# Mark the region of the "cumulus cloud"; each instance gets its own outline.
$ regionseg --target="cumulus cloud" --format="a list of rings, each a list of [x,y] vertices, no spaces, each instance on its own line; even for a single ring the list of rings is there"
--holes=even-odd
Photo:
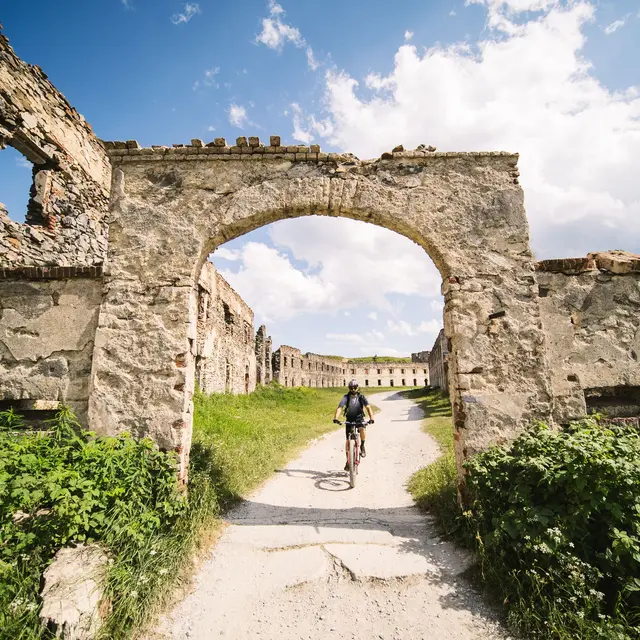
[[[237,259],[240,267],[236,272],[221,270],[222,274],[262,319],[269,322],[294,318],[309,314],[333,314],[365,306],[395,314],[395,309],[388,296],[393,294],[422,296],[426,298],[439,296],[440,276],[422,248],[398,234],[369,224],[343,219],[312,217],[274,223],[268,231],[275,248],[259,242],[249,242],[232,253],[223,246],[213,254],[213,258]]]
[[[414,34],[414,32],[407,30],[406,29],[404,36],[405,41],[409,41],[413,38]]]
[[[284,9],[274,0],[269,0],[269,17],[262,19],[262,30],[256,37],[256,42],[265,45],[270,48],[279,52],[283,50],[285,43],[290,42],[296,47],[305,50],[308,65],[310,69],[315,71],[319,66],[312,49],[305,40],[298,29],[281,21],[285,14]]]
[[[200,13],[200,6],[196,3],[186,3],[184,6],[184,13],[179,13],[173,14],[171,18],[171,22],[176,25],[186,23],[190,21],[196,14]]]
[[[377,314],[375,311],[368,314],[367,317],[372,320],[375,321],[377,320]]]
[[[534,248],[539,257],[582,255],[591,250],[617,248],[640,251],[640,183],[637,179],[637,159],[640,155],[640,90],[636,87],[614,92],[599,81],[590,62],[584,56],[585,28],[594,18],[594,6],[586,1],[563,4],[555,0],[478,0],[487,10],[486,38],[473,46],[463,42],[448,46],[438,46],[422,51],[407,43],[398,49],[393,70],[389,74],[369,73],[363,86],[345,71],[331,69],[325,75],[326,137],[333,146],[372,158],[402,142],[408,149],[420,143],[432,144],[440,150],[506,150],[519,152],[521,177]],[[311,116],[297,125],[298,131],[314,131]]]

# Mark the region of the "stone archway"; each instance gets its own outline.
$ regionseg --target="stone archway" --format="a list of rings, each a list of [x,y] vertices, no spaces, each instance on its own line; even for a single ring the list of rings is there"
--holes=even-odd
[[[229,148],[219,141],[205,148],[198,140],[191,147],[140,149],[135,142],[110,150],[113,169],[110,234],[104,296],[95,343],[89,410],[90,428],[111,433],[125,430],[152,438],[163,448],[181,453],[181,477],[185,480],[191,436],[196,302],[194,284],[207,255],[222,243],[276,220],[307,215],[341,216],[378,224],[408,237],[426,250],[443,276],[445,334],[449,345],[449,375],[458,463],[487,444],[510,438],[534,419],[547,419],[551,410],[549,379],[522,191],[518,184],[517,155],[502,153],[461,153],[397,152],[372,161],[360,161],[349,154],[321,154],[316,147],[261,147],[255,139],[238,139],[241,146]]]

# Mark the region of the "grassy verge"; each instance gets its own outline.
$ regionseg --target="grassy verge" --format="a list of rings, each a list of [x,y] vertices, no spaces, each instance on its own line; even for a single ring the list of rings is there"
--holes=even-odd
[[[448,395],[438,390],[417,389],[403,392],[404,396],[415,401],[425,413],[422,429],[436,440],[442,452],[441,456],[434,462],[415,473],[409,480],[408,489],[418,506],[435,517],[442,531],[446,534],[452,534],[457,530],[460,511],[457,502],[456,471],[453,448],[453,433],[451,407]]]

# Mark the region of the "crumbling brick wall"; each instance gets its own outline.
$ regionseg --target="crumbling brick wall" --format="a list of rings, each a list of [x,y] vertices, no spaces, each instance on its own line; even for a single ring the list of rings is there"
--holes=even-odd
[[[0,407],[12,406],[22,411],[42,408],[53,409],[60,402],[68,403],[85,425],[90,386],[90,377],[95,334],[102,293],[101,269],[97,267],[38,268],[26,267],[20,270],[0,270]]]
[[[0,150],[10,145],[23,154],[33,165],[33,177],[25,224],[20,224],[9,219],[5,207],[0,204],[0,267],[31,265],[83,266],[102,264],[107,250],[107,228],[106,217],[109,199],[111,168],[102,143],[93,133],[90,126],[53,85],[42,70],[19,59],[10,46],[7,38],[0,33]]]
[[[217,271],[212,263],[206,262],[202,270],[198,285],[198,320],[196,366],[196,380],[201,390],[208,392],[249,393],[255,389],[256,381],[256,361],[253,312]]]
[[[640,260],[640,256],[617,251],[590,254],[585,258],[547,260],[537,263],[537,277],[541,314],[546,340],[554,399],[554,419],[561,424],[582,416],[589,411],[603,412],[615,416],[640,415]]]

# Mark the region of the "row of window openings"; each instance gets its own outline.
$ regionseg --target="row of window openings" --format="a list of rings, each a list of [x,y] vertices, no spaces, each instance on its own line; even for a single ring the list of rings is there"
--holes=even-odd
[[[413,386],[418,386],[418,380],[413,378]],[[406,386],[406,380],[402,378],[401,382],[401,386]],[[382,380],[378,378],[377,382],[378,386],[382,386]],[[365,378],[365,386],[369,387],[369,380]],[[390,380],[389,386],[394,387],[394,380]],[[288,377],[285,377],[285,386],[288,386]],[[425,378],[424,381],[425,386],[429,385],[428,384],[428,379]],[[304,378],[301,382],[301,386],[306,386]],[[291,386],[295,386],[295,381],[293,378]],[[342,382],[346,387],[346,379]],[[322,380],[322,386],[324,386],[324,380]]]
[[[332,372],[336,372],[338,368],[330,366],[322,364],[322,369],[324,372],[326,366],[328,370]],[[284,356],[284,362],[283,366],[286,367],[288,366],[288,360],[287,356]],[[300,359],[300,368],[304,368],[304,361]],[[351,368],[350,372],[354,375],[356,374],[356,370]],[[389,369],[389,374],[393,375],[395,370]],[[308,363],[308,369],[311,370],[312,368],[312,363]],[[364,372],[365,375],[369,374],[369,369],[365,369]],[[405,374],[405,369],[401,369],[400,372],[401,374]],[[412,372],[414,375],[417,373],[417,369],[413,369]],[[377,374],[382,374],[382,370],[378,369]],[[346,369],[342,369],[342,374],[346,373]],[[423,369],[423,373],[427,374],[427,369]],[[316,363],[316,370],[318,370],[318,363]],[[293,367],[293,358],[291,363]]]

